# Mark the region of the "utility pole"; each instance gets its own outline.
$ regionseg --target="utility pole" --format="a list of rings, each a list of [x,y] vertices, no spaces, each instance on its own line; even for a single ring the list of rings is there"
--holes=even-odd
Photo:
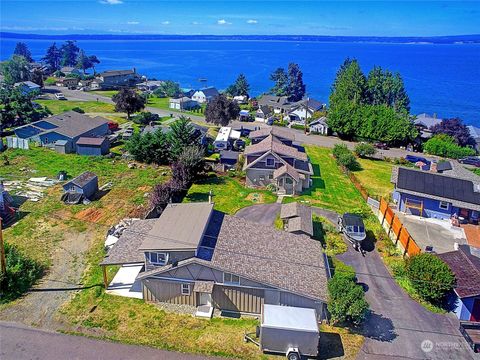
[[[2,225],[2,219],[0,216],[0,254],[1,270],[2,274],[6,274],[6,266],[5,251],[3,238]]]
[[[308,107],[309,99],[307,95],[305,103],[305,120],[304,133],[307,134],[308,120]]]

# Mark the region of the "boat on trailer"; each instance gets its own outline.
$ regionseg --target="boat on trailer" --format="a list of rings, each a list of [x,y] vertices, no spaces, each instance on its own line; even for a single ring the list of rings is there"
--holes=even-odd
[[[360,248],[362,241],[366,239],[366,233],[365,228],[362,217],[356,214],[346,213],[338,217],[338,230],[344,234],[347,238],[354,246],[356,248]]]

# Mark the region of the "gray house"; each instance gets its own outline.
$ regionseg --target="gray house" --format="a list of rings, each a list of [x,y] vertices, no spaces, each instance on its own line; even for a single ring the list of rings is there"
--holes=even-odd
[[[309,127],[310,133],[315,134],[328,135],[329,127],[328,129],[327,118],[325,117],[321,117],[317,119],[310,122]]]
[[[141,82],[141,77],[137,73],[135,68],[127,70],[111,70],[103,72],[98,75],[96,84],[102,89],[117,89],[123,87],[132,87]]]
[[[282,204],[280,214],[280,218],[283,220],[284,230],[296,234],[304,234],[309,236],[313,236],[313,228],[312,211],[311,207],[304,205],[297,202],[291,202],[293,203]]]
[[[190,305],[197,308],[197,315],[210,317],[214,307],[224,312],[261,314],[263,304],[298,306],[316,309],[320,319],[325,317],[326,287],[329,275],[328,265],[320,244],[304,235],[295,235],[269,227],[263,227],[240,218],[215,211],[211,203],[169,204],[159,219],[137,221],[132,228],[126,230],[102,262],[101,266],[143,263],[146,270],[137,276],[137,280],[141,280],[144,301]]]
[[[169,103],[169,108],[175,110],[191,110],[199,107],[199,103],[196,101],[184,96],[185,97],[175,98],[170,98]]]
[[[220,95],[220,94],[216,88],[212,87],[196,90],[191,99],[201,104],[210,102],[212,99]]]
[[[82,195],[85,199],[91,199],[95,194],[98,190],[98,177],[92,172],[87,171],[83,173],[77,177],[66,183],[63,186],[65,193],[72,194],[78,194]]]

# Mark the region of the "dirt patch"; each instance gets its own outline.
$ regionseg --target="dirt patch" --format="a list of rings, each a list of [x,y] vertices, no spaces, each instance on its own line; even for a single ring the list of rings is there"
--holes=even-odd
[[[93,208],[88,208],[76,214],[74,218],[85,221],[97,223],[101,220],[103,216],[103,212],[99,209]]]
[[[255,203],[263,203],[264,201],[264,194],[260,193],[250,193],[246,198],[246,200],[251,201]]]

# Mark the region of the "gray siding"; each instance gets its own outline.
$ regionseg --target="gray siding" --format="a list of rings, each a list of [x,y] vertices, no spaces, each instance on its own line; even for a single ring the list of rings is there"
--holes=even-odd
[[[273,179],[269,179],[269,175],[273,175],[274,169],[256,169],[250,168],[246,170],[246,185],[249,186],[266,186],[274,181]],[[263,180],[259,179],[263,176]]]
[[[246,288],[230,286],[215,285],[212,297],[213,303],[214,306],[224,311],[228,311],[244,313],[249,313],[260,314],[262,310],[262,306],[264,301],[264,289]]]
[[[155,279],[147,279],[142,282],[143,297],[145,301],[154,302],[162,302],[195,306],[197,305],[196,294],[193,290],[193,283],[191,283],[191,290],[190,295],[181,295],[181,282],[177,282]]]

